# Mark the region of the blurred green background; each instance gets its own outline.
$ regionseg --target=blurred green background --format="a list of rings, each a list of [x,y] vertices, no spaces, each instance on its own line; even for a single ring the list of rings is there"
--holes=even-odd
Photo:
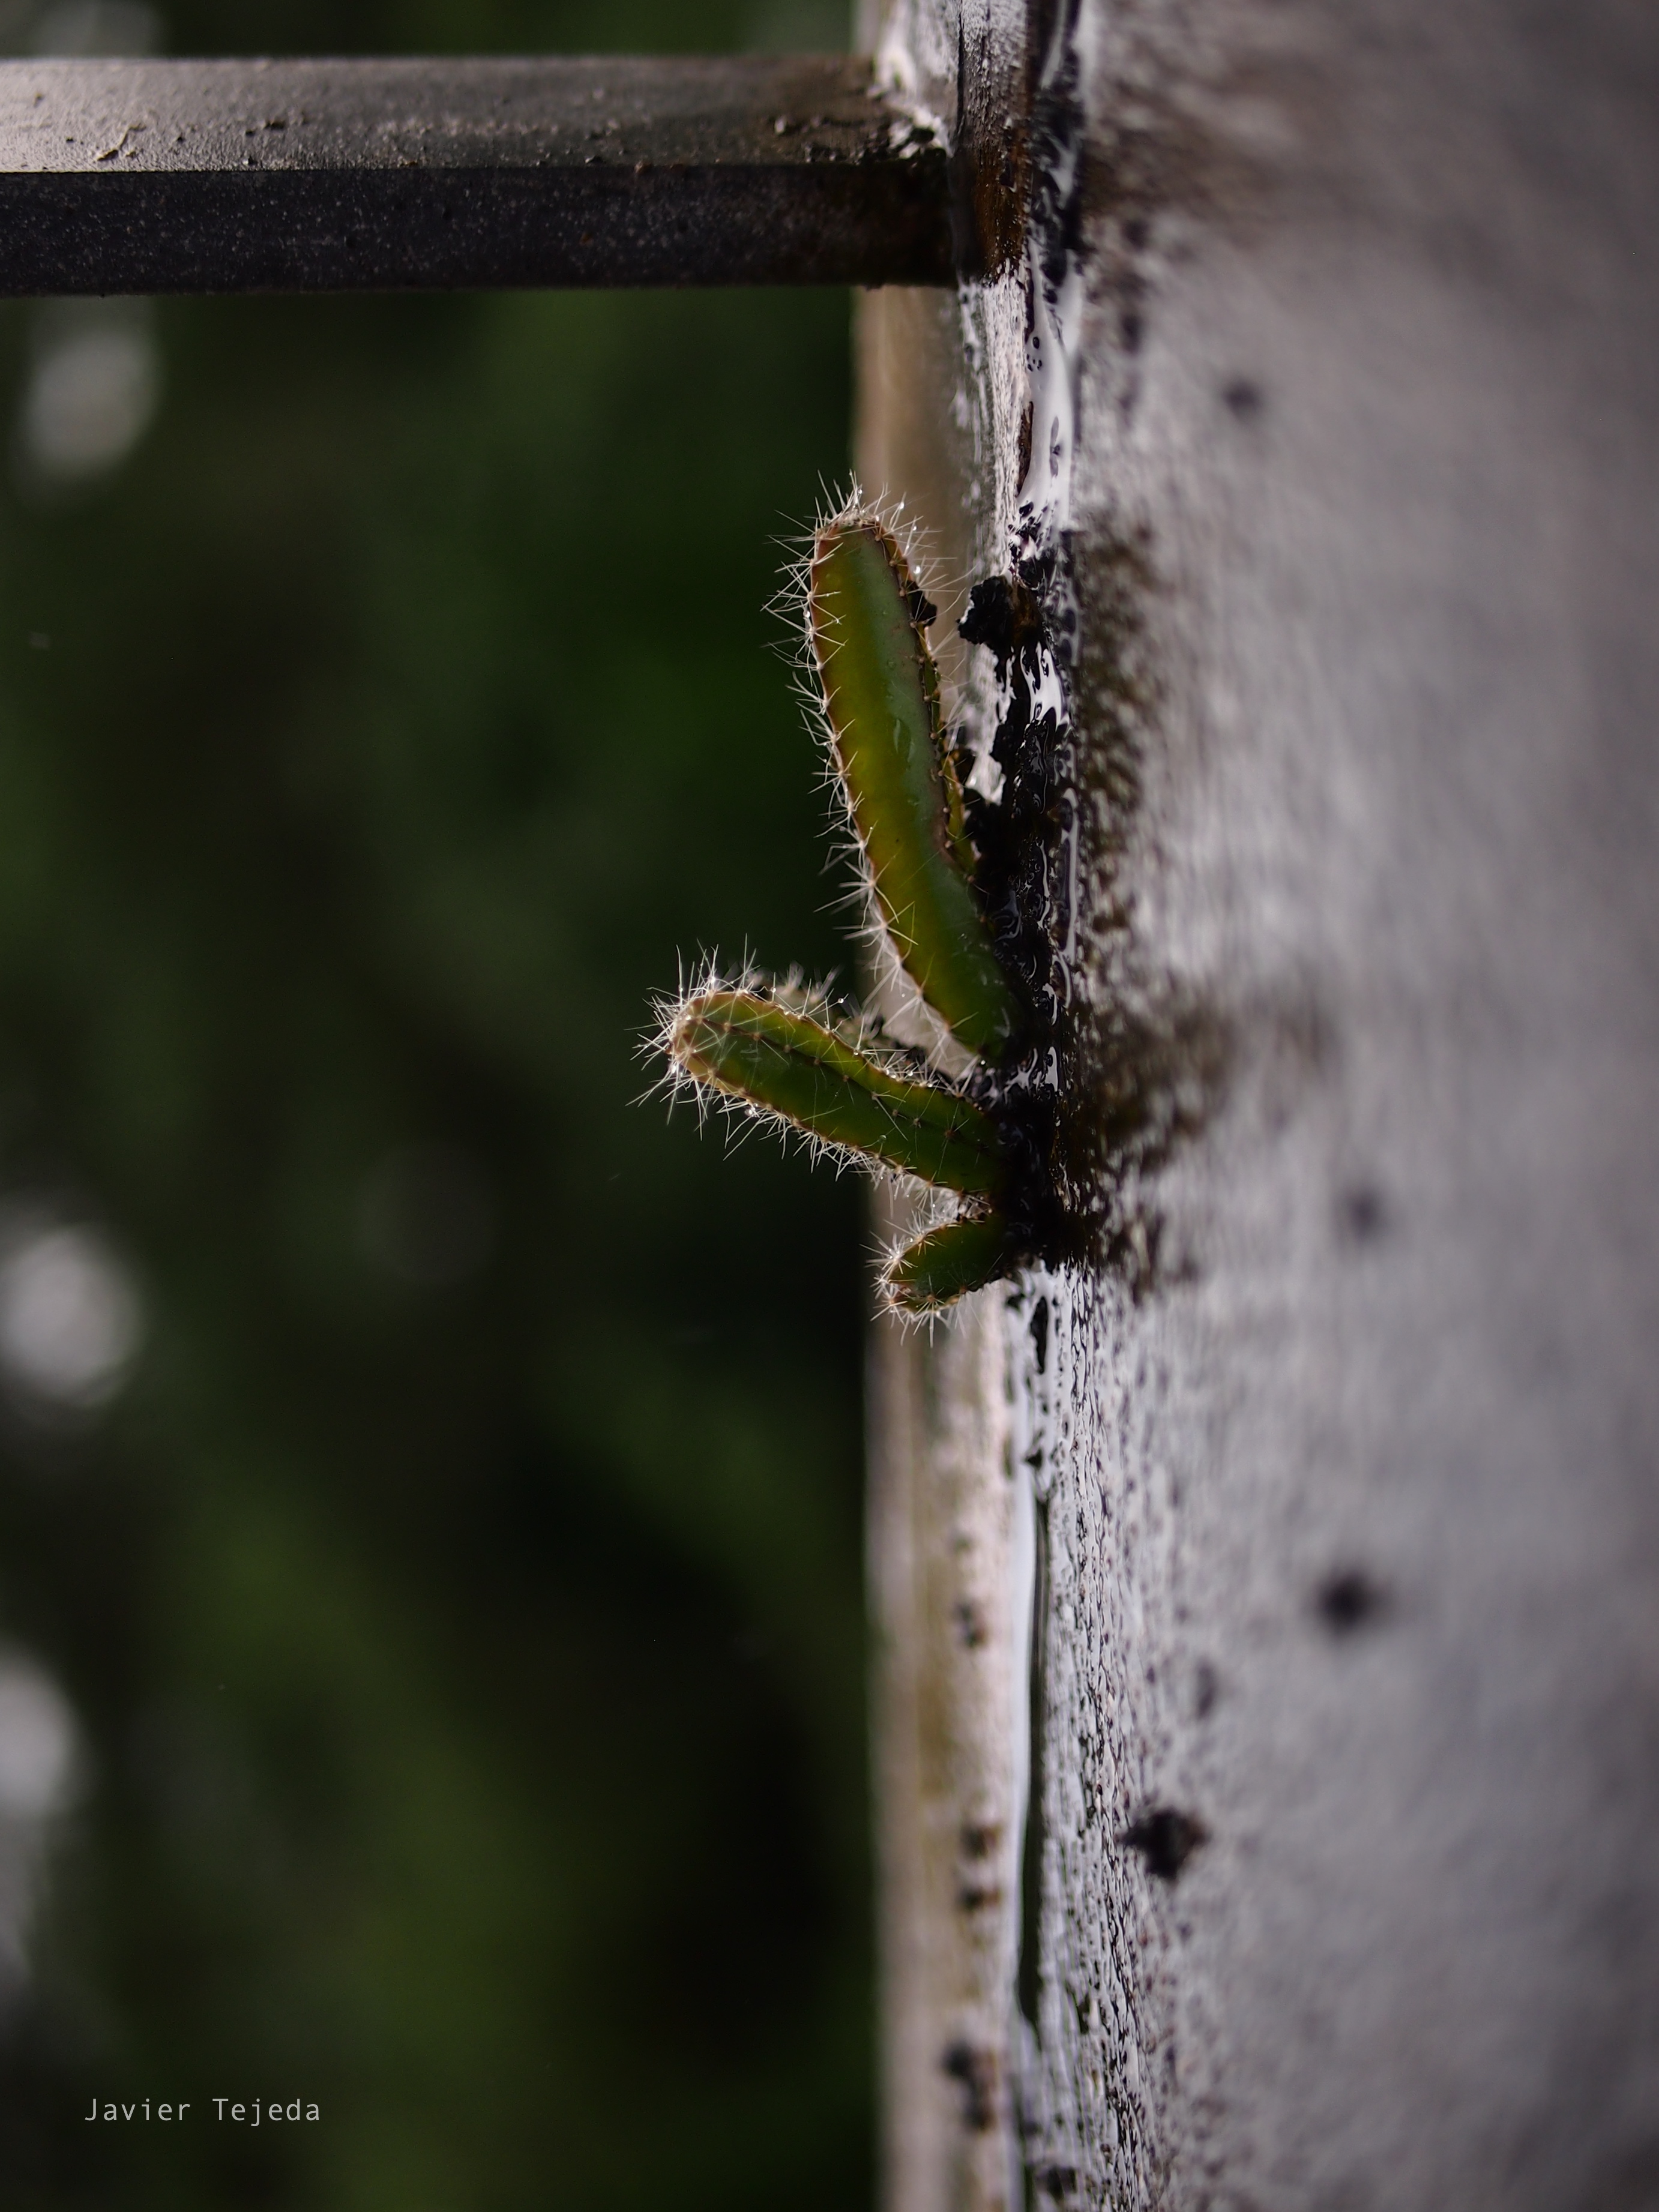
[[[704,947],[844,969],[823,866],[823,799],[769,599],[787,535],[847,465],[848,300],[842,293],[212,301],[0,311],[0,404],[10,426],[0,520],[0,1629],[15,1698],[0,1711],[0,1909],[40,1900],[0,2027],[0,2202],[10,2209],[264,2207],[366,2212],[859,2206],[871,2198],[872,2081],[858,1427],[864,1228],[855,1189],[640,1101],[647,1000]],[[160,37],[171,52],[704,50],[845,43],[840,0],[168,0]],[[6,0],[0,30],[12,52],[87,38],[87,15]],[[213,2097],[314,2100],[321,2124],[251,2129],[211,2119]],[[93,2099],[191,2099],[190,2125],[87,2124]],[[52,1376],[52,1285],[94,1350]],[[76,430],[74,350],[117,417]],[[59,1693],[77,1745],[70,1772],[40,1735]]]

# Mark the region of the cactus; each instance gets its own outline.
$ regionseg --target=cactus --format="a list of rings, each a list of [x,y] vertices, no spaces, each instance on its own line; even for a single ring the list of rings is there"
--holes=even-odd
[[[871,914],[921,999],[960,1044],[994,1068],[1019,1039],[1020,1006],[999,961],[976,891],[962,791],[943,728],[939,676],[926,633],[936,617],[891,527],[857,495],[817,526],[801,574],[808,671]],[[773,985],[749,974],[728,982],[711,968],[688,989],[659,1005],[653,1045],[669,1060],[670,1085],[803,1137],[814,1150],[957,1194],[957,1218],[934,1224],[890,1258],[882,1281],[889,1304],[902,1314],[928,1315],[1006,1272],[1017,1255],[1006,1215],[1007,1155],[980,1076],[953,1084],[886,1038],[878,1024],[789,980]]]

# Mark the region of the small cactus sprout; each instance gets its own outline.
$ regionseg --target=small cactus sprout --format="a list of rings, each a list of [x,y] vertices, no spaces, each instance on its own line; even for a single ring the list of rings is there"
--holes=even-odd
[[[677,1071],[761,1115],[785,1124],[834,1156],[873,1163],[939,1188],[986,1200],[996,1195],[1004,1179],[1002,1148],[994,1126],[984,1111],[960,1092],[918,1077],[893,1054],[882,1060],[830,1024],[773,996],[750,988],[712,987],[697,991],[666,1009],[662,1042]]]
[[[969,878],[972,857],[963,829],[962,793],[944,740],[938,672],[925,635],[936,613],[920,591],[896,537],[874,514],[856,503],[817,529],[807,569],[808,629],[835,763],[877,908],[896,955],[926,1001],[966,1048],[994,1060],[1003,1054],[1018,1028],[1017,1003],[999,963]]]
[[[994,1210],[980,1216],[958,1218],[929,1231],[895,1254],[883,1274],[883,1288],[890,1304],[901,1312],[920,1317],[939,1310],[966,1293],[983,1287],[1007,1271],[1012,1255],[1008,1223]]]
[[[816,529],[803,570],[805,641],[838,788],[853,834],[874,921],[916,991],[958,1043],[991,1065],[956,1084],[885,1038],[879,1026],[789,980],[774,984],[749,974],[728,981],[711,969],[659,1008],[654,1045],[670,1061],[670,1085],[805,1138],[813,1149],[956,1194],[957,1218],[936,1222],[890,1261],[882,1282],[890,1305],[901,1314],[925,1317],[1011,1270],[1028,1247],[1010,1223],[1028,1217],[1022,1180],[1011,1172],[996,1085],[1022,1029],[1018,1000],[999,962],[972,878],[975,860],[956,764],[945,740],[939,676],[925,634],[934,617],[891,527],[857,495]]]

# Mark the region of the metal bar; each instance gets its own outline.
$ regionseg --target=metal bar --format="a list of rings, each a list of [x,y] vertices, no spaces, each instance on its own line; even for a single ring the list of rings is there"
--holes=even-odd
[[[726,58],[236,61],[16,61],[0,64],[0,295],[149,293],[804,283],[941,285],[954,282],[947,153],[937,138],[875,92],[867,61],[794,56]]]

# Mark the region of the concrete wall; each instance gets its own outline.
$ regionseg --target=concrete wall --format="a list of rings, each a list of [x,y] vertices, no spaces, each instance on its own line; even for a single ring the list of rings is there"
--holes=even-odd
[[[950,299],[873,295],[863,311],[865,477],[916,507],[958,582],[1005,568],[1024,495],[1026,548],[1065,553],[1048,596],[1071,720],[1048,877],[1066,1115],[1057,1162],[1088,1248],[979,1297],[931,1338],[874,1343],[872,1585],[879,1636],[891,2212],[1012,2204],[1643,2212],[1659,2205],[1659,15],[1632,0],[1086,0],[1070,29],[986,0],[906,0],[863,28],[926,108],[963,131],[979,166],[980,225],[1030,165],[1039,250]],[[988,653],[960,648],[951,673],[982,744],[999,708]]]

